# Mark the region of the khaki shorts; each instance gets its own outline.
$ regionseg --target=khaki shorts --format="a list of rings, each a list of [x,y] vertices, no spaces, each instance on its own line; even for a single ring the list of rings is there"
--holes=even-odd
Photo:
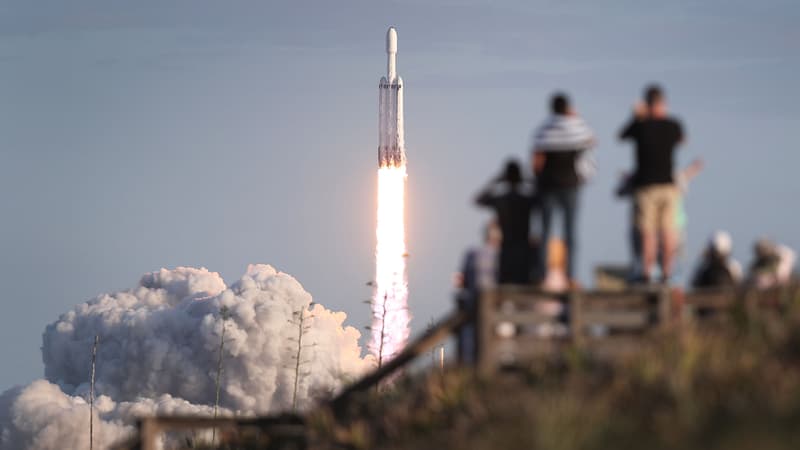
[[[644,232],[669,231],[674,231],[676,227],[677,210],[679,201],[679,192],[676,186],[672,184],[657,184],[638,188],[635,193],[636,219],[636,224],[639,229]]]

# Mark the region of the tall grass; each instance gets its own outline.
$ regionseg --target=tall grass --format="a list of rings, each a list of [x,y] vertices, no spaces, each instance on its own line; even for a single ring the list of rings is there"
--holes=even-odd
[[[750,315],[737,308],[722,323],[680,327],[655,335],[643,342],[641,351],[625,359],[612,362],[595,360],[588,354],[575,349],[554,360],[539,361],[514,373],[482,379],[467,369],[451,369],[443,375],[434,372],[399,382],[392,392],[372,393],[353,406],[348,417],[336,417],[324,410],[310,417],[319,448],[363,448],[418,449],[422,448],[571,450],[576,449],[671,449],[692,450],[799,449],[800,441],[800,290],[783,299],[782,308]]]

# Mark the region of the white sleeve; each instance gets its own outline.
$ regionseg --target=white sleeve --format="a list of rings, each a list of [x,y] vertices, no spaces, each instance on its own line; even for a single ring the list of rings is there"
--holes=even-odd
[[[741,264],[736,260],[731,258],[728,262],[728,268],[733,278],[736,283],[740,283],[743,277],[743,272]]]

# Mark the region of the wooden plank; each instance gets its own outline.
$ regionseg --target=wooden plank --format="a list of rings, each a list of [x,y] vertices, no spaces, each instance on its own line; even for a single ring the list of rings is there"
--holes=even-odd
[[[651,314],[646,311],[590,311],[582,311],[581,327],[588,327],[594,325],[603,325],[610,328],[625,329],[636,329],[648,327],[651,323]]]
[[[540,325],[533,325],[521,328],[513,338],[510,338],[522,343],[545,341],[569,341],[572,339],[570,330],[566,324],[551,322],[551,323]],[[537,329],[542,326],[547,327],[545,330]],[[559,331],[554,331],[555,326],[559,328]],[[502,340],[501,337],[498,341]]]
[[[539,311],[528,310],[524,311],[507,312],[501,311],[495,314],[494,317],[495,325],[504,322],[508,322],[517,325],[535,325],[547,323],[552,323],[558,321],[558,316],[540,313]]]
[[[651,294],[623,295],[615,296],[607,294],[584,293],[581,298],[583,310],[596,309],[594,310],[605,309],[634,309],[651,308],[656,301],[655,295]]]
[[[273,439],[291,440],[299,448],[305,448],[306,438],[305,420],[301,417],[291,414],[282,414],[277,416],[257,417],[229,417],[219,418],[196,416],[160,416],[143,418],[138,421],[140,448],[144,450],[156,450],[159,436],[166,432],[185,430],[192,430],[216,428],[221,429],[235,429],[247,427],[256,428],[265,433]]]
[[[657,305],[657,299],[655,298],[645,300],[643,299],[628,298],[612,299],[608,300],[604,299],[601,300],[581,298],[581,306],[583,311],[652,311],[656,309]]]
[[[497,361],[501,364],[505,365],[523,363],[537,358],[557,355],[563,348],[566,342],[557,340],[542,339],[528,340],[521,340],[505,340],[498,342],[496,347],[497,353]]]
[[[542,336],[535,333],[524,333],[516,336],[512,339],[502,340],[504,339],[499,339],[496,345],[498,346],[502,346],[504,341],[511,341],[515,342],[520,346],[539,346],[560,345],[571,342],[571,338],[568,336]]]
[[[560,294],[556,293],[549,293],[542,291],[526,291],[504,292],[502,291],[497,294],[497,301],[501,304],[506,302],[510,302],[516,304],[526,305],[542,301],[556,301],[563,302],[567,300],[567,295],[564,293]]]
[[[685,305],[695,308],[722,309],[727,309],[733,307],[737,302],[739,294],[734,290],[705,290],[701,291],[693,291],[686,294],[685,299]]]
[[[584,341],[584,347],[594,356],[601,359],[613,359],[632,355],[640,350],[643,341],[640,336],[606,336],[599,338],[589,338]]]
[[[281,414],[283,415],[260,417],[216,417],[218,418],[199,416],[158,416],[142,419],[160,430],[179,430],[209,428],[213,427],[222,428],[245,427],[254,427],[263,429],[278,428],[295,425],[303,425],[305,421],[299,416],[288,414]]]

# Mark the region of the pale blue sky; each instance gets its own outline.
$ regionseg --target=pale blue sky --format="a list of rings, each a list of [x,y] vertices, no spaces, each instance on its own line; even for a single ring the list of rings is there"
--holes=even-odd
[[[800,64],[800,3],[793,1],[450,1],[225,2],[209,1],[53,1],[4,1],[0,6],[0,279],[4,292],[0,326],[0,390],[41,376],[41,331],[69,307],[100,293],[134,286],[143,272],[180,265],[205,266],[234,282],[251,262],[266,262],[297,277],[321,304],[348,312],[350,324],[360,327],[368,322],[368,281],[373,273],[377,84],[385,69],[383,33],[392,24],[399,30],[398,68],[406,83],[406,134],[409,157],[409,229],[411,306],[416,332],[451,307],[450,280],[465,247],[476,242],[486,214],[471,207],[471,197],[511,154],[525,158],[532,128],[545,117],[545,100],[554,89],[566,89],[599,137],[599,173],[582,197],[580,275],[588,283],[595,262],[626,260],[626,206],[610,194],[618,172],[631,166],[631,150],[613,138],[645,83],[656,80],[665,84],[674,110],[685,122],[690,142],[680,152],[682,165],[701,155],[708,165],[688,196],[690,255],[694,258],[707,235],[717,227],[732,231],[740,260],[749,261],[749,241],[762,234],[800,248],[797,196],[800,191],[800,98],[797,81]]]

